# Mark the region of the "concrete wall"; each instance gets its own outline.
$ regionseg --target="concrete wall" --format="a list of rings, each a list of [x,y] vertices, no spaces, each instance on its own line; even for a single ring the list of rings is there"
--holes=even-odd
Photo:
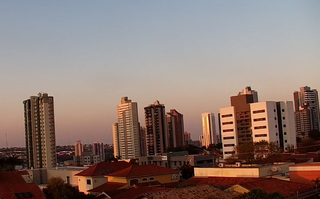
[[[196,177],[258,177],[256,178],[260,177],[259,168],[194,168],[194,173]]]

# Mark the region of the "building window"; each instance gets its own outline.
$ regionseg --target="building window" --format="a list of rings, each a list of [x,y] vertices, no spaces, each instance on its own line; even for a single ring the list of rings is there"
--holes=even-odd
[[[230,114],[228,114],[220,116],[223,118],[228,117],[232,117],[234,115]]]
[[[253,114],[260,113],[264,113],[265,112],[264,108],[263,110],[259,110],[253,111]]]
[[[138,179],[131,179],[130,182],[130,186],[135,185],[133,184],[138,184],[139,180],[138,182]]]
[[[257,118],[253,120],[255,121],[253,122],[260,121],[265,121],[267,119],[265,118]]]
[[[87,179],[87,185],[91,185],[91,180],[89,179]]]
[[[235,146],[235,144],[224,144],[224,147],[231,147]]]
[[[277,125],[275,125],[275,128],[277,128]]]
[[[284,135],[287,135],[286,131],[285,133],[284,131]]]
[[[282,112],[285,112],[284,108],[283,110],[282,108]]]
[[[276,136],[278,136],[278,133],[276,133]]]
[[[255,129],[266,129],[266,126],[257,126],[255,127],[253,128]]]
[[[234,154],[236,152],[234,151],[228,151],[224,152],[224,154]]]
[[[283,117],[283,120],[285,120],[285,117]]]
[[[231,122],[223,122],[222,125],[234,124],[233,123],[233,121],[229,121]]]
[[[71,177],[67,176],[67,184],[70,184],[70,178]]]
[[[274,109],[274,112],[276,112],[276,109]]]
[[[284,124],[283,127],[286,127],[286,124]]]
[[[227,137],[223,137],[224,140],[230,139],[234,139],[234,136],[231,136]]]
[[[287,143],[287,140],[285,140],[285,143]]]
[[[151,181],[155,180],[155,177],[150,177],[149,180]]]
[[[277,117],[274,117],[275,120],[277,120]]]
[[[235,130],[231,129],[224,129],[223,132],[233,132]]]
[[[255,137],[267,137],[267,134],[256,134]]]
[[[147,178],[143,178],[142,181],[144,182],[149,180]]]

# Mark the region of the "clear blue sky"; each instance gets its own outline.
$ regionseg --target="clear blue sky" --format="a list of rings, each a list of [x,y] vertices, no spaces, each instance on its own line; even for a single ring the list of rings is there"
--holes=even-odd
[[[79,0],[61,1],[23,1],[11,0],[0,2],[0,88],[1,92],[0,115],[0,147],[5,147],[5,134],[7,133],[9,146],[24,146],[24,122],[22,101],[39,92],[46,92],[55,97],[56,136],[58,145],[73,144],[79,139],[86,143],[97,141],[112,143],[112,123],[117,122],[116,107],[122,96],[127,96],[138,103],[140,123],[144,123],[143,107],[158,100],[165,105],[167,110],[174,108],[185,115],[185,130],[192,134],[192,138],[197,139],[202,131],[201,122],[201,112],[213,111],[216,115],[220,107],[229,106],[229,97],[236,94],[247,85],[258,91],[260,100],[293,100],[292,93],[300,87],[307,85],[320,91],[320,0],[298,1],[294,0],[244,1],[193,1],[185,0],[165,1],[83,1]]]

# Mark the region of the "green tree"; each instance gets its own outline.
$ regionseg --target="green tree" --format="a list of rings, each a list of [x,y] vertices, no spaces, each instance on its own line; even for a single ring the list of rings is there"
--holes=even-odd
[[[264,190],[259,188],[255,189],[253,189],[249,192],[236,197],[234,198],[237,199],[284,199],[284,197],[280,194],[277,192],[276,192],[269,194]]]
[[[87,195],[83,193],[80,193],[76,187],[72,187],[70,184],[64,183],[63,179],[59,177],[53,177],[49,180],[47,188],[43,189],[44,194],[46,195],[47,199],[91,199],[95,198],[91,195]]]

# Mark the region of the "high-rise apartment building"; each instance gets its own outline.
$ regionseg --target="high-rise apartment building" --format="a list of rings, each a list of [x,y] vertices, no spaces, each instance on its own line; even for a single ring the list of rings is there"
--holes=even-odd
[[[220,109],[221,117],[222,142],[223,144],[223,155],[225,159],[234,153],[234,147],[246,142],[257,142],[263,140],[270,142],[274,142],[278,143],[280,147],[287,151],[290,145],[296,148],[296,136],[293,106],[293,102],[286,102],[288,101],[281,102],[265,101],[267,102],[248,103],[249,107],[249,112],[239,114],[237,111],[237,107],[233,106]]]
[[[114,156],[116,158],[120,158],[120,154],[119,141],[118,123],[114,123],[112,126],[113,134],[113,140]]]
[[[140,126],[140,146],[141,156],[147,156],[147,152],[146,137],[146,127],[144,126]]]
[[[319,102],[318,93],[316,89],[309,89],[311,88],[306,86],[300,88],[300,91],[296,91],[293,93],[294,99],[295,116],[296,122],[296,127],[297,133],[299,137],[304,138],[308,137],[308,134],[310,130],[320,130],[320,119]]]
[[[241,92],[240,91],[238,95],[246,95],[248,94],[253,95],[253,102],[258,102],[258,92],[254,90],[251,89],[251,86],[249,86],[245,87]]]
[[[139,158],[140,154],[140,147],[139,128],[140,128],[138,120],[138,112],[137,103],[132,101],[127,98],[129,97],[123,97],[121,100],[121,104],[117,106],[118,122],[117,129],[114,128],[114,141],[116,141],[115,136],[119,141],[114,143],[114,146],[118,145],[119,152],[119,156],[123,159],[134,159]],[[115,125],[112,126],[115,127]]]
[[[38,96],[31,96],[30,99],[23,101],[24,107],[25,131],[26,142],[27,160],[27,167],[36,169],[39,168],[51,168],[56,166],[56,150],[55,133],[54,110],[54,101],[52,96],[48,96],[47,93],[39,93]]]
[[[202,138],[202,146],[206,146],[207,147],[211,144],[216,144],[219,142],[219,138],[217,133],[216,130],[215,122],[215,118],[214,114],[210,112],[205,112],[207,113],[202,113],[202,127],[203,131]]]
[[[167,113],[167,136],[168,142],[167,140],[168,146],[169,147],[175,147],[184,146],[184,124],[183,115],[174,109],[171,109],[169,113]]]
[[[159,103],[159,101],[156,101],[155,103],[148,106],[144,108],[145,112],[145,119],[146,137],[147,155],[154,155],[158,153],[164,153],[168,146],[167,143],[167,135],[166,122],[165,107],[164,105]]]
[[[83,154],[83,150],[84,152],[83,147],[83,145],[79,139],[75,145],[75,156],[82,156]]]
[[[98,142],[94,142],[92,146],[92,152],[94,156],[100,156],[101,163],[102,162],[106,161],[105,160],[105,156],[104,147],[103,143]]]
[[[192,140],[191,138],[191,134],[187,132],[185,132],[184,135],[185,145],[190,144]]]

